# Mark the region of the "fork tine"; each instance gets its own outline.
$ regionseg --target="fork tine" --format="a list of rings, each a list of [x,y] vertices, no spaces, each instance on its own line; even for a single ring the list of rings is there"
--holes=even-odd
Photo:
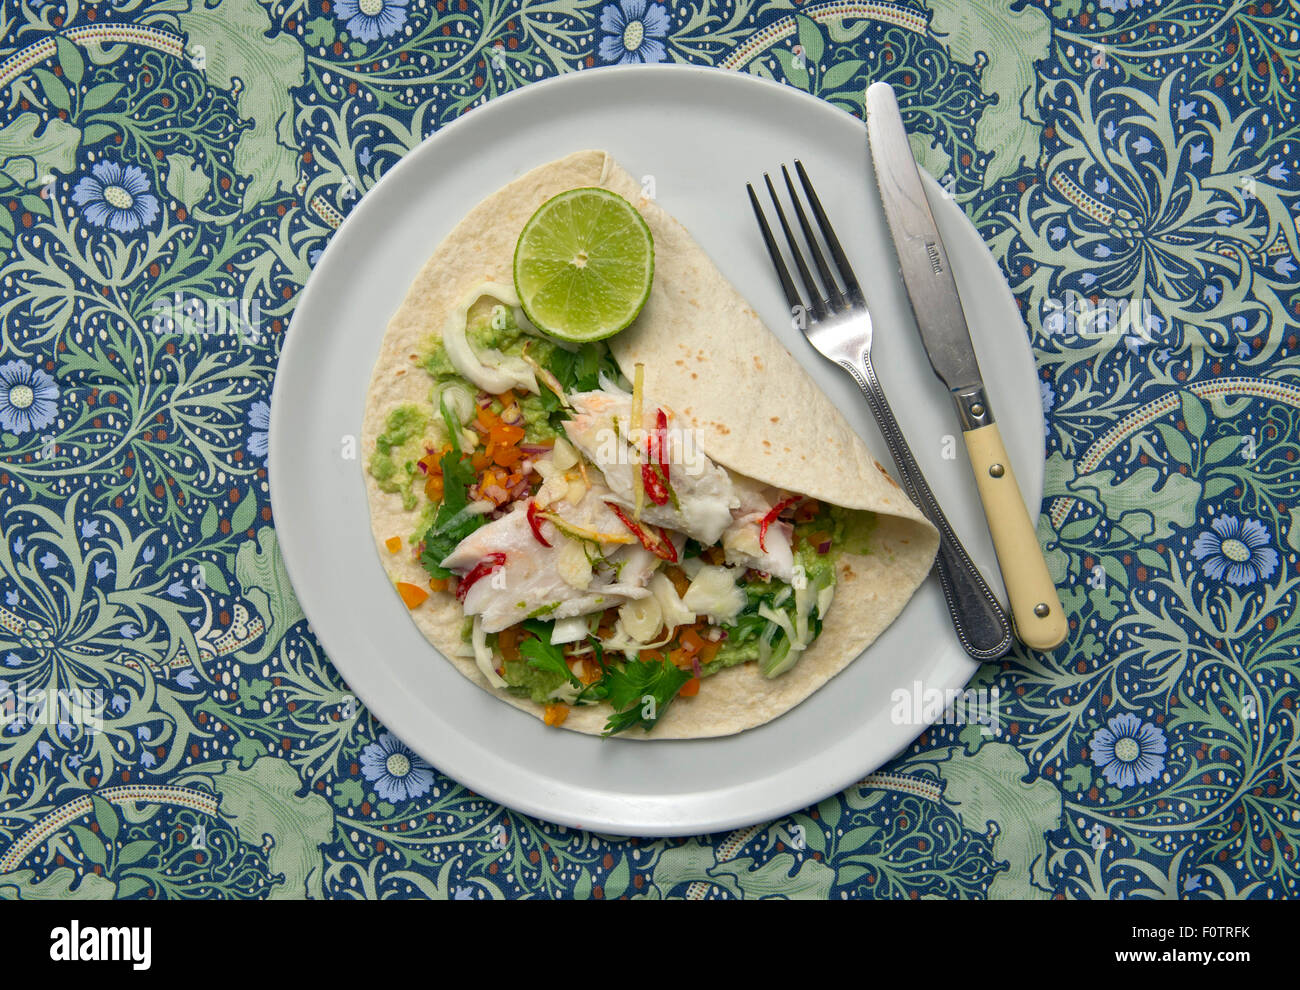
[[[785,264],[752,185],[747,183],[748,196],[770,258],[776,270],[792,313],[805,308]]]
[[[796,158],[795,167],[818,224],[830,250],[845,286],[849,301],[856,305],[865,305],[865,299],[852,269],[821,204],[801,161]]]
[[[814,263],[826,288],[831,310],[838,311],[846,308],[845,298],[841,292],[819,246],[792,182],[789,171],[783,164],[781,171],[803,235],[812,255]]]
[[[788,222],[770,177],[766,172],[764,178],[767,189],[798,271],[810,298],[814,317],[819,320],[827,316],[827,308],[821,296],[821,290],[808,267],[800,250],[799,245]]]

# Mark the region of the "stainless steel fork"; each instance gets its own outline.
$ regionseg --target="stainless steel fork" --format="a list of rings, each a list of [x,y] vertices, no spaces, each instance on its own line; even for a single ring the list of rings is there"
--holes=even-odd
[[[1008,617],[958,539],[912,455],[869,359],[874,327],[861,288],[801,162],[795,160],[795,170],[844,288],[840,288],[814,233],[786,166],[781,166],[785,185],[807,248],[825,291],[824,298],[783,210],[769,174],[763,175],[767,189],[808,299],[803,300],[790,275],[752,184],[747,184],[748,195],[765,244],[792,312],[803,316],[797,322],[816,351],[849,372],[863,392],[893,457],[906,493],[940,531],[940,545],[935,565],[957,635],[965,651],[976,660],[993,660],[1006,654],[1014,638]]]

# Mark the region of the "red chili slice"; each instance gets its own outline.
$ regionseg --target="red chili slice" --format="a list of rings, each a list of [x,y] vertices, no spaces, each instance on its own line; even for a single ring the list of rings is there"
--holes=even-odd
[[[766,553],[765,538],[769,525],[776,520],[781,512],[798,501],[801,496],[795,495],[782,500],[775,505],[763,518],[760,523],[759,541],[760,549]]]
[[[533,534],[539,543],[548,548],[553,546],[544,537],[541,530],[541,522],[537,517],[538,511],[535,501],[530,501],[527,510],[527,520],[531,529]]]
[[[664,505],[669,501],[670,497],[668,488],[656,465],[651,463],[642,463],[641,468],[643,488],[647,496],[654,505]]]
[[[661,559],[675,564],[678,560],[677,551],[664,527],[659,527],[660,538],[657,543],[652,540],[641,526],[627,515],[623,509],[615,503],[607,501],[605,503],[637,538],[643,547]]]
[[[463,578],[458,583],[456,594],[456,600],[463,602],[469,590],[474,584],[506,563],[506,554],[499,552],[494,552],[489,554],[481,561]]]

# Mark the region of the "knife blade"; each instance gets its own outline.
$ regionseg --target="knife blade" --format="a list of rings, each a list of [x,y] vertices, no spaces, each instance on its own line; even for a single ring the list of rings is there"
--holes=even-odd
[[[1067,633],[1066,619],[1018,486],[987,396],[948,256],[932,214],[892,87],[879,81],[867,89],[867,131],[876,180],[915,321],[932,368],[952,395],[1009,600],[1014,626],[1021,641],[1034,649],[1049,650],[1061,644]]]

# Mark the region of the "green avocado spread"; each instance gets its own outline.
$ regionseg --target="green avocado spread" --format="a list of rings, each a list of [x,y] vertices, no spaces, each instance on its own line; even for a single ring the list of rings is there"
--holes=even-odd
[[[369,464],[369,471],[383,491],[402,494],[404,510],[413,510],[417,504],[414,486],[419,472],[416,464],[425,453],[425,434],[430,424],[430,416],[414,404],[403,404],[389,412],[384,431],[378,437]]]

